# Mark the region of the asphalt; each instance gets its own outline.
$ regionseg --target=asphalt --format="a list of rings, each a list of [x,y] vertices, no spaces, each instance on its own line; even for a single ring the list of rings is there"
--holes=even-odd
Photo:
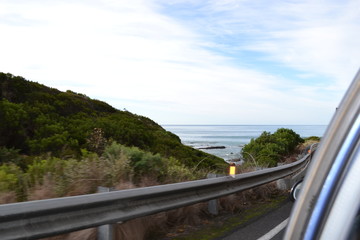
[[[232,231],[228,233],[222,237],[215,239],[218,240],[256,240],[263,236],[281,223],[289,217],[293,203],[289,201],[283,205],[276,209],[250,222],[245,225],[239,226],[239,228]],[[271,240],[278,240],[282,239],[284,233],[284,229],[282,231],[274,236]]]

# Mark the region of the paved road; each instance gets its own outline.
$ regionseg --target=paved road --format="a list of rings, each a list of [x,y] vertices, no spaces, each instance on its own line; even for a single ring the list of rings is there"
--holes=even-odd
[[[293,203],[289,201],[287,202],[279,208],[272,211],[258,219],[255,220],[246,225],[239,228],[230,233],[224,236],[215,240],[281,240],[284,233],[284,230],[287,223],[287,220],[290,214]],[[282,230],[279,232],[280,228]]]

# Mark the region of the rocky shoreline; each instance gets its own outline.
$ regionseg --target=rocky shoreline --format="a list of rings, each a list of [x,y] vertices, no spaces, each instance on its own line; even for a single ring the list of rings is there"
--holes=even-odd
[[[206,150],[211,149],[224,149],[227,147],[223,146],[211,146],[207,147],[201,147],[196,149],[208,149]]]

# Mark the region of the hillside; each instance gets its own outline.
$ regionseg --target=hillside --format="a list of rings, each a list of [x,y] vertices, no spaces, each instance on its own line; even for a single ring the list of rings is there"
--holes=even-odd
[[[101,154],[107,144],[114,141],[120,144],[130,147],[134,146],[146,151],[166,157],[174,157],[188,167],[193,167],[199,164],[198,168],[222,169],[227,165],[222,159],[191,148],[182,144],[177,136],[165,130],[151,119],[128,112],[118,110],[106,103],[98,100],[91,99],[85,95],[68,90],[64,92],[27,80],[22,77],[12,75],[8,73],[0,73],[0,146],[9,149],[18,149],[22,155],[37,155],[49,153],[54,156],[64,158],[75,157],[80,158],[84,149]]]

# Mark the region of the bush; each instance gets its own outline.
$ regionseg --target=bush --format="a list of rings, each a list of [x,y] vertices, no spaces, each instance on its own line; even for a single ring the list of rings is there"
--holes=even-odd
[[[276,166],[283,156],[285,156],[293,152],[300,143],[305,142],[302,138],[291,129],[280,128],[276,132],[272,134],[269,132],[263,132],[259,137],[255,139],[251,139],[250,143],[246,144],[242,149],[242,155],[245,160],[249,162],[255,160],[258,165],[266,167],[272,167]]]
[[[181,164],[177,159],[170,157],[165,163],[164,167],[166,178],[165,182],[180,182],[192,180],[202,177],[200,172],[198,171],[195,172]]]
[[[304,140],[297,134],[292,130],[290,129],[280,128],[273,134],[276,143],[280,145],[284,149],[279,153],[282,155],[290,154],[299,144],[304,142]]]
[[[106,147],[102,156],[106,165],[107,169],[107,179],[108,185],[113,186],[122,181],[131,181],[133,177],[134,171],[130,164],[130,159],[125,153],[124,149],[125,147],[115,142],[113,142]]]
[[[45,159],[38,157],[37,158],[36,157],[30,165],[29,163],[26,173],[26,179],[28,183],[29,186],[31,187],[37,184],[42,184],[45,176],[48,174],[50,174],[54,176],[57,175],[62,175],[65,164],[65,161],[61,159],[53,157],[49,157]]]
[[[117,110],[105,103],[98,100],[94,100],[82,94],[70,91],[62,92],[34,82],[28,81],[23,78],[0,72],[0,111],[1,115],[0,122],[0,146],[4,146],[9,149],[19,149],[21,154],[32,155],[41,155],[49,152],[55,157],[79,158],[81,150],[85,148],[101,156],[108,141],[114,140],[123,145],[130,147],[137,147],[154,155],[159,154],[166,158],[174,157],[188,167],[195,167],[205,156],[208,160],[202,162],[199,168],[210,168],[215,171],[225,170],[227,166],[226,162],[222,159],[191,148],[182,144],[177,136],[165,130],[151,119],[124,111]],[[137,170],[144,169],[146,164],[140,161],[136,163]],[[149,161],[159,162],[157,158],[149,155]],[[153,167],[157,164],[151,163]]]
[[[0,166],[0,192],[11,191],[17,186],[18,182],[17,173],[16,175],[17,170],[15,165],[4,165]]]
[[[308,141],[313,141],[318,142],[322,139],[320,137],[316,136],[311,136],[306,138],[303,140]]]
[[[20,154],[19,153],[20,150],[12,148],[9,149],[5,147],[0,147],[0,164],[3,163],[9,163],[11,162],[17,165],[20,165],[21,163],[22,158]]]
[[[11,164],[4,164],[0,166],[0,194],[7,193],[15,192],[17,200],[20,201],[26,199],[26,185],[24,181],[24,176],[22,171],[19,167],[14,164],[10,163]]]
[[[148,180],[154,181],[151,184],[170,183],[193,180],[203,177],[205,173],[203,170],[188,168],[177,159],[172,157],[167,158],[160,155],[144,151],[136,147],[127,147],[112,141],[110,144],[106,146],[101,156],[83,149],[81,151],[83,157],[79,160],[73,158],[63,159],[51,156],[38,157],[32,158],[30,163],[23,170],[18,166],[12,163],[5,163],[0,166],[0,194],[2,195],[15,192],[19,201],[30,199],[40,199],[92,193],[96,193],[98,185],[111,188],[123,183],[133,183],[143,186],[149,186]]]

